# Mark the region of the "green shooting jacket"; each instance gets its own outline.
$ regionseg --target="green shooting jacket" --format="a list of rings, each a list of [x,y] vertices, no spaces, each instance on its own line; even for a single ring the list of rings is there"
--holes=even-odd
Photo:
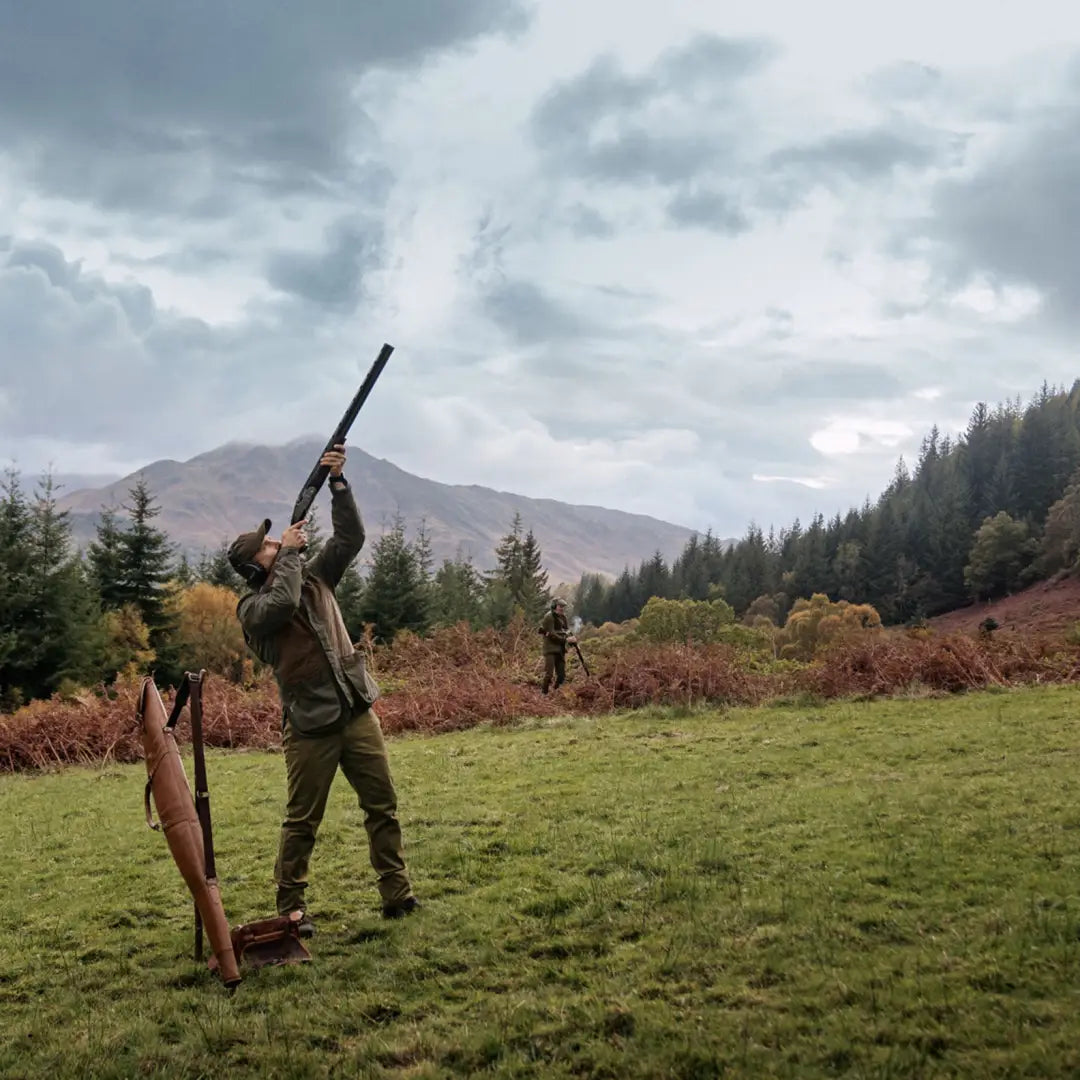
[[[288,723],[297,735],[311,737],[330,733],[341,727],[350,715],[366,710],[379,696],[379,688],[366,670],[363,653],[353,647],[333,590],[364,544],[365,531],[350,487],[336,488],[331,484],[333,533],[317,556],[306,562],[297,548],[281,548],[264,585],[241,599],[236,610],[248,645],[259,659],[272,668],[283,706],[283,723]]]
[[[539,629],[544,639],[543,648],[543,655],[565,655],[567,648],[567,638],[569,634],[569,624],[566,615],[560,615],[553,610],[549,610],[544,616]]]

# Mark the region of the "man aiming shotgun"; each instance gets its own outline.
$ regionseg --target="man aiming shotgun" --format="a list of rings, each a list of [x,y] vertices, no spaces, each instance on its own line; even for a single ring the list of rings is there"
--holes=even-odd
[[[568,619],[565,613],[565,601],[561,598],[557,597],[552,600],[549,611],[545,614],[539,629],[543,639],[543,650],[545,669],[541,692],[547,694],[554,678],[554,686],[556,690],[565,682],[566,670],[566,653],[568,645],[573,645],[584,668],[584,660],[577,645],[577,638],[570,632]]]
[[[344,476],[345,435],[391,349],[386,345],[301,492],[292,521],[277,540],[269,537],[270,519],[236,538],[229,550],[229,561],[252,589],[240,601],[236,611],[250,649],[273,670],[283,706],[282,736],[287,776],[287,805],[275,868],[277,913],[305,912],[299,932],[309,938],[315,930],[305,902],[309,863],[333,779],[339,767],[356,793],[363,812],[371,863],[376,873],[384,918],[397,918],[417,908],[405,862],[395,792],[379,720],[372,708],[380,693],[347,632],[334,591],[344,573],[364,544],[365,532],[350,485]],[[304,560],[306,513],[325,479],[330,478],[332,535],[317,556]]]

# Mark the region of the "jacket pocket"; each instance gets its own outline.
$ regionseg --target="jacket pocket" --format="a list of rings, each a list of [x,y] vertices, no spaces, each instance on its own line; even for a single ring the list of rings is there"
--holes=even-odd
[[[342,671],[351,686],[358,701],[366,707],[370,707],[380,696],[380,691],[378,686],[367,670],[362,651],[356,651],[342,661]]]
[[[286,719],[298,736],[312,737],[333,733],[343,725],[348,710],[343,702],[333,681],[321,678],[293,683],[282,689],[282,700]]]

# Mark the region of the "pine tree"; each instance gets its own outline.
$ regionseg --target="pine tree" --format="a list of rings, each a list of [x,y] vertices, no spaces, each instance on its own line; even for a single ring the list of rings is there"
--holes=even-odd
[[[130,523],[120,534],[121,574],[124,602],[135,606],[150,632],[151,645],[157,648],[169,629],[170,620],[166,610],[166,586],[170,576],[173,548],[165,533],[153,525],[153,520],[160,512],[144,478],[140,477],[129,491],[130,502],[122,507],[128,512]]]
[[[515,596],[515,600],[522,609],[528,622],[539,622],[550,601],[550,592],[548,586],[548,576],[542,565],[542,554],[531,528],[527,533],[521,546],[521,592]]]
[[[522,521],[520,513],[515,512],[510,532],[504,535],[495,549],[496,567],[492,576],[502,582],[513,599],[521,595],[524,577],[522,561]]]
[[[92,590],[87,584],[78,555],[73,551],[69,513],[58,509],[55,485],[51,474],[45,474],[38,486],[33,512],[31,586],[36,617],[33,635],[38,641],[34,694],[45,695],[57,689],[64,681],[82,682],[95,677],[94,658],[97,639],[98,610]]]
[[[682,552],[675,561],[672,568],[672,588],[675,595],[683,599],[704,600],[708,587],[708,574],[703,549],[696,532],[687,541]]]
[[[96,540],[90,543],[87,554],[92,581],[104,610],[117,610],[127,602],[127,588],[124,578],[122,532],[117,522],[118,510],[113,507],[102,507],[96,527]]]
[[[574,592],[573,603],[574,612],[585,622],[599,625],[608,619],[608,590],[599,574],[583,573],[581,578]]]
[[[626,567],[616,580],[612,588],[609,601],[610,605],[609,614],[611,621],[622,622],[635,617],[639,614],[642,606],[637,599],[637,589],[628,567]]]
[[[515,513],[510,531],[502,537],[495,550],[496,568],[489,578],[489,585],[497,581],[505,587],[513,606],[520,608],[528,620],[534,621],[540,618],[548,603],[549,595],[547,574],[542,567],[542,553],[531,529],[523,536],[523,525],[520,513]],[[493,595],[501,598],[503,591],[497,590]]]
[[[433,624],[440,626],[449,626],[464,622],[477,629],[483,622],[484,582],[469,560],[460,559],[454,560],[446,559],[435,575],[433,591]]]
[[[34,688],[28,685],[28,678],[25,635],[34,618],[32,589],[33,531],[32,514],[18,475],[13,468],[7,468],[0,486],[0,709],[12,709],[32,695]]]
[[[660,551],[656,550],[648,561],[642,562],[638,574],[637,593],[644,598],[643,606],[652,598],[667,599],[671,590],[671,575],[668,567]]]
[[[172,580],[175,585],[182,589],[188,588],[198,581],[196,570],[191,565],[186,552],[182,552],[177,561],[172,576]]]
[[[97,675],[94,664],[98,613],[95,594],[86,582],[78,556],[72,549],[69,516],[57,508],[55,483],[49,473],[41,479],[33,503],[27,499],[13,470],[8,470],[0,491],[0,703],[10,707],[28,698],[47,696],[67,681],[89,681]]]
[[[986,403],[980,402],[974,408],[959,449],[959,460],[970,496],[969,524],[972,528],[985,517],[993,513],[995,509],[991,504],[991,483],[996,461],[992,443],[992,432],[993,418]]]
[[[424,606],[424,625],[430,627],[434,618],[434,558],[430,534],[425,519],[421,518],[414,541],[412,543],[421,580],[422,601]]]
[[[414,547],[406,541],[404,520],[397,515],[389,532],[383,534],[374,544],[371,567],[360,604],[363,622],[372,624],[376,641],[390,642],[399,630],[409,630],[422,634],[429,626],[428,605],[418,555]]]
[[[233,568],[228,558],[228,544],[223,540],[218,547],[212,553],[204,552],[197,565],[195,571],[197,580],[205,583],[229,588],[235,592],[239,592],[243,585],[243,581]]]
[[[365,584],[354,561],[347,567],[335,589],[335,594],[346,627],[353,642],[359,642],[363,636],[364,624],[364,598]]]

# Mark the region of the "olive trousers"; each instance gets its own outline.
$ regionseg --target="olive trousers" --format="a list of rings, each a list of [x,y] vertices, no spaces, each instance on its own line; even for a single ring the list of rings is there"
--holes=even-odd
[[[546,694],[554,677],[554,685],[557,690],[563,683],[566,677],[566,666],[565,653],[546,653],[544,657],[545,669],[542,687],[542,692]]]
[[[279,914],[305,909],[304,892],[308,883],[308,869],[319,826],[323,818],[330,789],[338,767],[357,794],[368,839],[369,855],[383,904],[397,904],[413,894],[404,858],[401,830],[397,815],[397,802],[381,727],[375,713],[370,709],[350,717],[338,732],[313,738],[297,736],[286,723],[282,739],[287,773],[287,807],[281,830],[275,873],[277,888],[276,906]]]

